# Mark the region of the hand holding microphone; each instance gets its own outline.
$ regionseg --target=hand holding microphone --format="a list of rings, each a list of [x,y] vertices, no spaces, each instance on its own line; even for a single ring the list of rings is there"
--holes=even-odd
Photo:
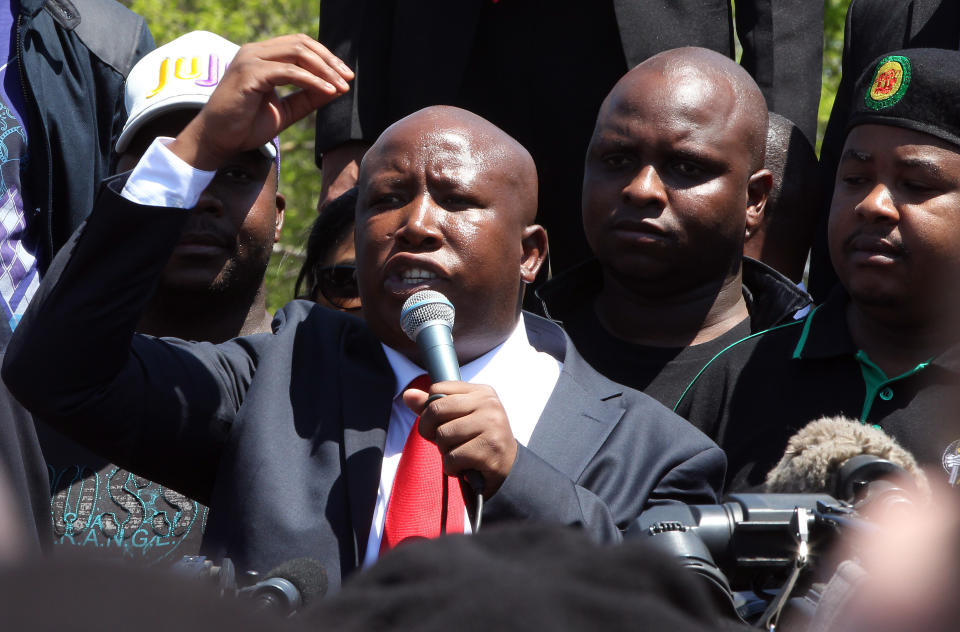
[[[425,290],[413,294],[405,303],[401,313],[401,326],[406,334],[417,343],[424,364],[433,383],[428,393],[414,389],[407,390],[403,396],[405,404],[420,416],[420,434],[437,445],[443,457],[443,465],[446,475],[465,476],[473,489],[488,497],[497,491],[509,473],[516,458],[518,448],[505,411],[492,387],[460,382],[459,366],[452,339],[454,312],[452,304],[439,292]]]

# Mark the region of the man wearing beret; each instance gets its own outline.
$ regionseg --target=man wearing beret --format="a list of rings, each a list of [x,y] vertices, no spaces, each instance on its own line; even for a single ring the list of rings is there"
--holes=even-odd
[[[678,404],[677,411],[717,440],[729,454],[728,482],[735,488],[757,485],[782,454],[788,438],[806,423],[821,416],[843,414],[884,429],[925,464],[944,468],[955,477],[960,434],[955,417],[960,397],[960,292],[956,292],[960,269],[960,95],[960,52],[935,49],[912,49],[888,54],[874,61],[858,80],[832,199],[828,233],[829,251],[840,282],[825,302],[803,319],[733,345],[708,365]]]
[[[832,192],[832,184],[845,138],[854,88],[861,73],[878,57],[892,50],[911,48],[941,48],[955,50],[960,49],[960,4],[954,0],[852,0],[847,11],[845,28],[841,78],[827,127],[824,134],[820,155],[825,181],[825,202],[829,202]],[[818,302],[823,300],[837,279],[830,262],[826,241],[827,206],[822,210],[811,256],[809,282],[810,292]]]

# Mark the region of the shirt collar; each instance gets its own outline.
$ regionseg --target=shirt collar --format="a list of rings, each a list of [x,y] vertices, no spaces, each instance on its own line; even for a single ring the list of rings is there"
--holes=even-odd
[[[857,348],[850,335],[846,319],[846,308],[849,296],[838,285],[824,303],[818,306],[809,313],[804,320],[800,337],[792,355],[793,359],[822,359],[856,354]]]
[[[793,354],[793,359],[823,359],[844,356],[855,356],[859,350],[852,338],[846,318],[846,309],[850,298],[839,284],[830,294],[825,302],[811,311],[804,321],[801,335]],[[930,365],[935,365],[956,373],[960,373],[960,345],[954,345],[930,360]]]
[[[532,350],[527,337],[523,315],[521,314],[514,329],[506,340],[478,358],[460,367],[462,381],[495,385],[496,377],[500,372],[498,367],[516,360],[520,361],[521,355]],[[396,379],[394,397],[398,397],[414,379],[427,371],[399,352],[381,343],[383,349]]]

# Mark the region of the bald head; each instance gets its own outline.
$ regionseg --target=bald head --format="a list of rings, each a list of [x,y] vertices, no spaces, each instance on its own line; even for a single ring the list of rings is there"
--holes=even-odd
[[[582,207],[587,241],[609,277],[643,298],[684,295],[706,295],[725,287],[727,296],[740,297],[740,276],[744,236],[759,223],[772,179],[763,166],[768,113],[761,93],[748,74],[731,60],[707,49],[683,48],[659,53],[623,76],[604,101],[598,117],[585,161]]]
[[[748,238],[744,251],[746,255],[762,261],[797,282],[802,279],[808,252],[814,236],[821,200],[822,185],[819,164],[814,148],[795,124],[777,113],[770,113],[765,165],[772,175],[774,184],[763,212],[763,222]]]
[[[673,102],[693,122],[719,114],[726,122],[725,127],[739,136],[750,171],[756,171],[763,167],[768,123],[768,111],[763,95],[752,77],[737,63],[725,56],[708,49],[693,47],[684,47],[663,52],[651,57],[628,72],[615,86],[604,102],[600,116],[612,107],[629,108],[639,98],[650,98]]]
[[[361,164],[359,179],[361,186],[372,164],[407,152],[413,142],[426,151],[420,152],[422,159],[443,156],[442,170],[452,176],[469,178],[484,177],[504,183],[514,191],[515,203],[511,208],[523,224],[531,224],[536,219],[538,180],[535,164],[531,155],[521,144],[508,134],[482,117],[463,109],[451,106],[431,106],[411,114],[388,127],[367,152]]]
[[[429,107],[390,125],[365,154],[359,171],[355,237],[358,281],[364,318],[381,341],[415,360],[418,350],[398,326],[401,304],[415,292],[426,288],[443,293],[458,310],[454,335],[460,363],[471,361],[503,342],[517,326],[524,285],[533,281],[546,255],[546,232],[533,223],[537,209],[537,177],[532,157],[519,143],[491,123],[467,111],[451,107]]]

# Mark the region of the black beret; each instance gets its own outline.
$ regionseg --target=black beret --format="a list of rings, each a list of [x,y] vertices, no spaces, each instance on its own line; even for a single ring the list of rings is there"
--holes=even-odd
[[[895,51],[884,55],[870,65],[857,81],[847,131],[856,126],[870,123],[901,127],[930,134],[960,147],[960,51],[925,48]]]

